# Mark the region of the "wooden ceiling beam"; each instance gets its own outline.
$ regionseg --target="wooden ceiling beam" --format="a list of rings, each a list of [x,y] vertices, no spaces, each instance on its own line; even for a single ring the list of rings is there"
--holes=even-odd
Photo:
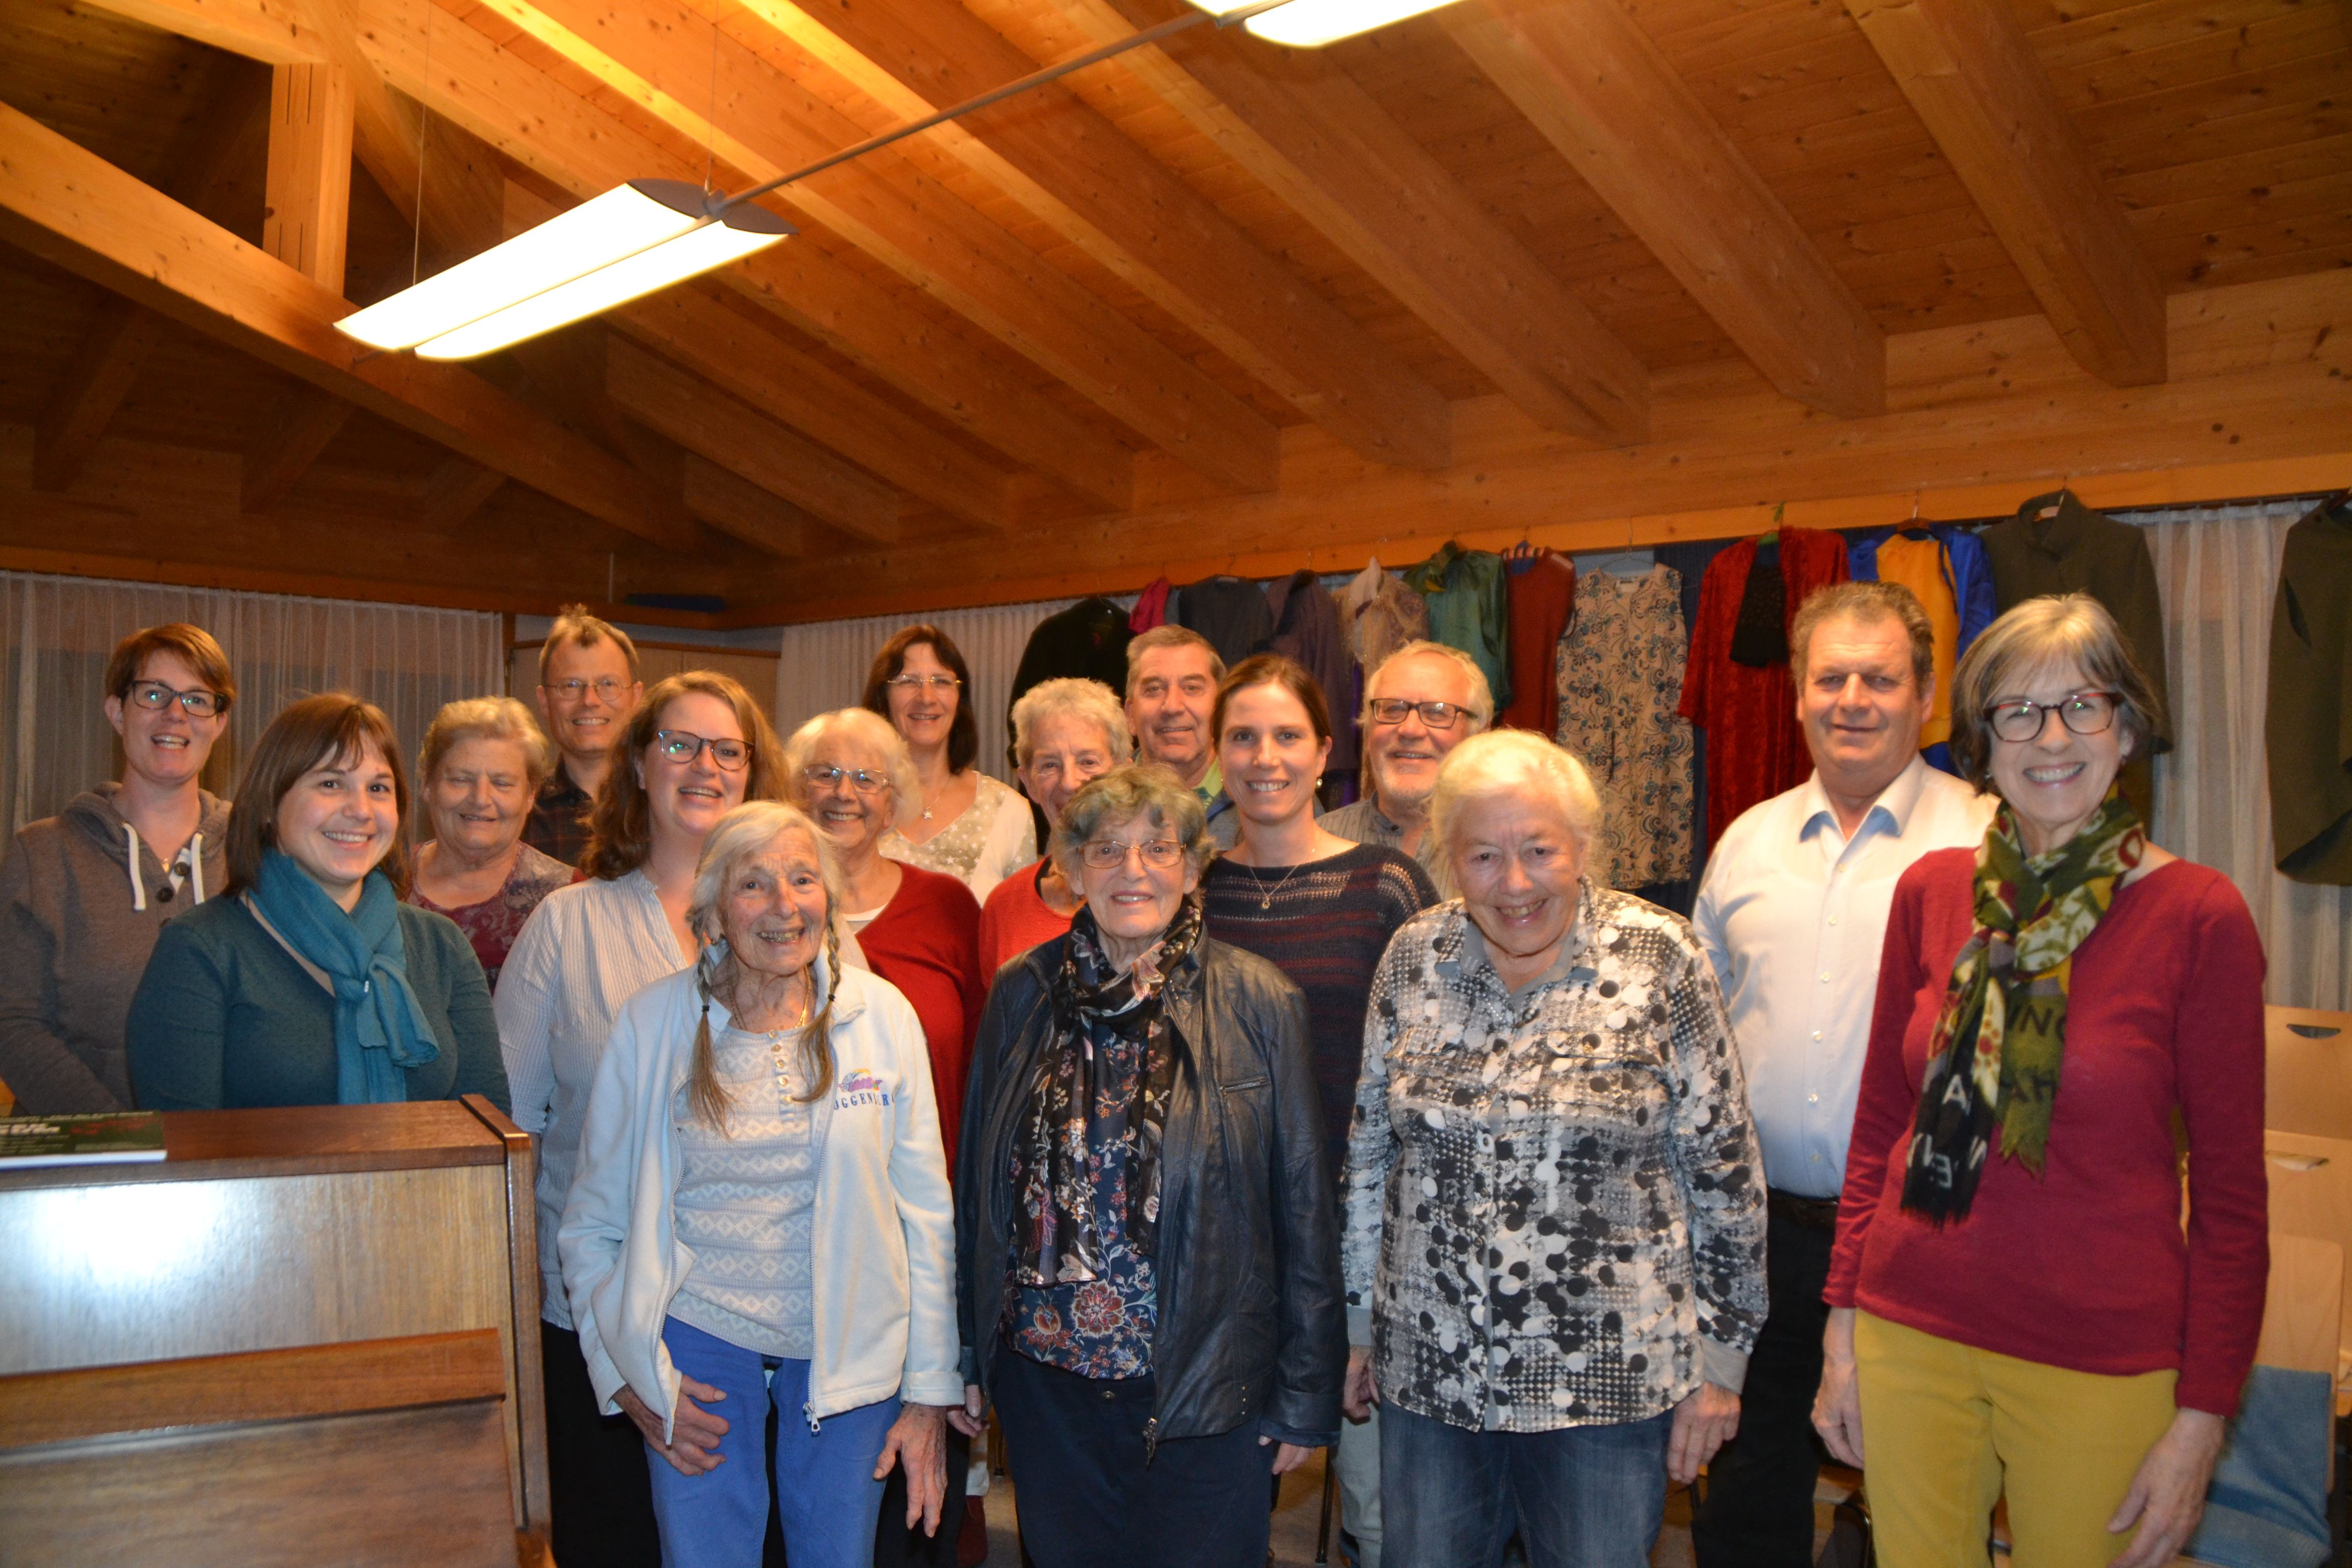
[[[7,106],[0,107],[0,238],[521,481],[606,522],[670,546],[681,542],[628,502],[625,465],[458,367],[366,352],[331,326],[351,306],[312,280]]]
[[[273,67],[262,247],[339,296],[343,294],[353,135],[353,89],[344,67],[332,62]]]
[[[353,411],[351,404],[304,384],[289,390],[268,414],[242,457],[241,510],[249,515],[268,513],[284,499],[346,424]]]
[[[823,531],[804,510],[696,453],[688,452],[684,467],[684,494],[687,506],[702,521],[762,551],[789,560],[808,555],[812,539]]]
[[[1041,395],[974,342],[912,319],[892,296],[813,246],[787,242],[714,276],[754,304],[828,343],[990,447],[1117,510],[1132,503],[1132,454],[1113,436]],[[524,166],[583,199],[635,177],[700,180],[701,172],[467,27],[441,27],[426,47],[424,20],[397,0],[349,0],[355,42],[383,81]]]
[[[2163,285],[2120,202],[2103,180],[2089,147],[2063,105],[2010,6],[1974,0],[1846,0],[1847,6],[2020,269],[2070,353],[2089,372],[2116,385],[2151,384],[2166,377],[2166,310]]]
[[[71,486],[165,330],[163,319],[122,298],[106,298],[76,350],[63,384],[52,396],[37,426],[33,480],[36,489],[61,492]]]
[[[1447,461],[1451,429],[1445,397],[1073,92],[1056,82],[1033,90],[1020,110],[976,116],[932,133],[931,138],[1155,302],[1361,456],[1402,467],[1434,468]],[[955,0],[838,0],[819,5],[787,0],[746,0],[745,9],[863,94],[913,121],[1034,71],[1035,62]]]
[[[1527,415],[1549,429],[1615,446],[1646,434],[1649,372],[1637,356],[1343,70],[1314,51],[1286,51],[1234,36],[1196,33],[1128,55],[1119,63],[1362,268]],[[1179,12],[1175,0],[1051,0],[1095,44],[1113,41]]]
[[[1243,492],[1273,488],[1278,443],[1275,426],[1182,356],[1050,264],[988,217],[926,178],[895,150],[885,148],[780,192],[782,202],[840,235],[1196,471]],[[715,48],[711,24],[677,0],[635,0],[625,14],[604,0],[493,0],[493,9],[541,44],[716,154],[748,181],[764,181],[866,139],[866,130],[746,50]]]
[[[82,0],[97,8],[212,46],[229,53],[275,65],[320,63],[328,57],[299,0]]]
[[[1792,399],[1844,417],[1864,417],[1885,407],[1885,350],[1883,335],[1856,298],[1619,0],[1467,0],[1435,14],[1438,21],[1648,247],[1776,388]]]
[[[447,458],[427,477],[414,521],[417,527],[431,531],[450,531],[472,519],[506,483],[506,475],[460,458]]]
[[[824,522],[869,542],[892,543],[899,537],[899,498],[895,490],[818,445],[624,339],[609,345],[607,392],[615,406],[674,441],[800,507]]]

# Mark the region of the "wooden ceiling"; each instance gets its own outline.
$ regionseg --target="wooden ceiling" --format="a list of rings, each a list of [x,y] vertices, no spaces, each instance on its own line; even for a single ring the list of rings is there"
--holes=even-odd
[[[2346,0],[1473,0],[1325,50],[1290,52],[1202,27],[817,176],[770,199],[803,233],[750,262],[468,367],[357,353],[331,321],[631,176],[748,184],[1181,11],[1167,0],[0,0],[0,564],[526,609],[648,594],[723,598],[722,625],[1134,586],[1154,574],[1409,561],[1449,533],[1588,543],[1745,529],[1778,502],[1792,521],[1870,521],[1895,503],[1993,510],[2063,478],[2117,500],[2352,483],[2352,7]]]

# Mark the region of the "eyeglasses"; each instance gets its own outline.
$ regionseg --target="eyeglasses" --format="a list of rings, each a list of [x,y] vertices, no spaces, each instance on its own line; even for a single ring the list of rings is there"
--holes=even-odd
[[[653,738],[656,748],[669,760],[683,763],[692,763],[706,748],[716,766],[727,771],[739,771],[745,767],[751,754],[752,747],[749,742],[736,739],[708,739],[688,731],[664,729],[656,732]]]
[[[943,693],[960,687],[962,681],[951,674],[902,674],[887,679],[885,684],[889,687],[916,693]]]
[[[803,777],[810,786],[820,790],[835,788],[845,778],[856,792],[863,795],[875,795],[890,788],[890,781],[887,773],[866,769],[847,770],[836,766],[815,764],[803,767]]]
[[[2040,703],[2021,699],[1990,706],[1984,712],[1996,737],[2016,743],[2035,741],[2043,731],[2048,713],[2057,711],[2066,730],[2080,736],[2102,733],[2112,726],[2122,693],[2113,691],[2084,691],[2069,694],[2052,703]]]
[[[1079,847],[1079,858],[1085,866],[1098,870],[1124,867],[1132,852],[1139,853],[1146,866],[1164,869],[1176,866],[1183,858],[1183,846],[1175,839],[1151,839],[1134,845],[1113,839],[1089,840]]]
[[[592,687],[600,699],[608,705],[616,705],[620,696],[630,683],[607,675],[590,681],[575,678],[548,685],[542,688],[570,702],[578,702]]]
[[[176,701],[186,714],[198,718],[214,716],[221,710],[222,700],[218,694],[205,689],[175,689],[159,681],[142,679],[133,682],[129,690],[130,700],[138,706],[152,710],[163,710]]]
[[[1414,702],[1398,699],[1374,699],[1368,705],[1373,721],[1381,725],[1398,725],[1404,721],[1409,713],[1417,712],[1425,725],[1432,730],[1450,730],[1468,710],[1459,705],[1440,701]]]

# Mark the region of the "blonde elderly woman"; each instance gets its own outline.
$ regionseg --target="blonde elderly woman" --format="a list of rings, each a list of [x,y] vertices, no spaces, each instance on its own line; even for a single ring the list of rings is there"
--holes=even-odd
[[[1465,740],[1437,772],[1430,822],[1461,895],[1401,928],[1374,978],[1345,1185],[1345,1282],[1360,1344],[1350,1352],[1350,1411],[1380,1400],[1386,1560],[1391,1568],[1487,1568],[1517,1529],[1536,1568],[1640,1568],[1659,1529],[1667,1476],[1686,1483],[1736,1426],[1746,1360],[1764,1314],[1765,1194],[1739,1064],[1711,967],[1683,920],[1624,894],[1597,888],[1581,873],[1600,807],[1582,766],[1548,740],[1507,731]]]
[[[576,880],[575,868],[531,847],[522,837],[537,793],[554,768],[554,751],[524,705],[509,697],[464,700],[446,705],[429,724],[420,749],[417,781],[434,836],[416,850],[407,901],[453,920],[467,936],[494,993],[508,953],[530,914],[548,894]]]
[[[1835,1455],[1868,1468],[1876,1550],[1888,1565],[1984,1563],[1991,1508],[2005,1492],[2016,1562],[2157,1568],[2172,1561],[2193,1528],[2260,1335],[2267,1274],[2262,943],[2241,896],[2225,876],[2157,847],[2115,782],[2160,724],[2156,701],[2106,608],[2077,594],[2031,599],[2009,610],[1973,643],[1956,671],[1951,745],[1964,776],[2001,801],[1980,846],[1930,852],[1902,875],[1894,892],[1825,1298],[1831,1309],[1815,1420]],[[2185,1136],[2189,1218],[2184,1236],[2178,1126]]]
[[[834,917],[843,886],[831,846],[800,810],[758,801],[731,810],[707,837],[695,875],[688,921],[705,944],[697,963],[638,992],[622,1009],[598,1065],[559,1239],[563,1282],[599,1404],[626,1415],[643,1435],[663,1563],[669,1568],[750,1568],[760,1562],[772,1494],[763,1449],[768,1410],[778,1416],[773,1494],[794,1568],[867,1568],[887,1473],[907,1476],[906,1524],[936,1531],[944,1483],[944,1412],[961,1399],[952,1304],[952,1209],[919,1023],[908,1001],[887,982],[841,964]]]
[[[1061,678],[1039,683],[1013,704],[1011,713],[1018,774],[1029,799],[1042,810],[1050,827],[1056,826],[1068,801],[1087,783],[1128,761],[1132,745],[1120,700],[1108,687],[1088,679]],[[985,898],[979,928],[980,966],[983,979],[992,978],[1011,958],[1066,932],[1082,900],[1050,855],[1011,873]]]

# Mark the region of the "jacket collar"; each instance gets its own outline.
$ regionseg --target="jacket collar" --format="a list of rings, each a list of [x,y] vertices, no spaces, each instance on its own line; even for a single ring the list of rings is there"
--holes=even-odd
[[[2078,549],[2089,526],[2102,516],[2082,504],[2070,489],[2062,489],[2028,499],[2020,508],[2017,516],[2025,528],[2026,536],[2033,547],[2053,559],[2063,559]],[[2038,516],[2043,508],[2055,503],[2056,514],[2045,520]]]

